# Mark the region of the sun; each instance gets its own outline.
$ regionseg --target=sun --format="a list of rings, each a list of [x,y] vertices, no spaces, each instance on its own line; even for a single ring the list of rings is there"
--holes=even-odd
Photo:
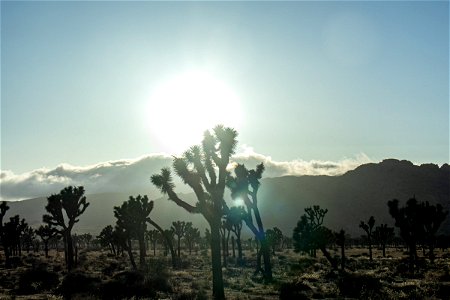
[[[238,96],[225,82],[205,71],[193,70],[175,76],[163,82],[152,91],[146,112],[146,123],[153,137],[164,151],[174,154],[180,153],[193,145],[200,144],[204,131],[213,127],[218,124],[232,127],[238,130],[242,120],[242,113]]]

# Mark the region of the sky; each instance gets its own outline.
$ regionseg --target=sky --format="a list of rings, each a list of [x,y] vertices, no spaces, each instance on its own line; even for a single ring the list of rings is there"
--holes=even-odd
[[[386,158],[406,159],[418,163],[449,163],[449,5],[447,1],[437,2],[143,2],[16,2],[1,1],[1,178],[4,183],[12,176],[18,178],[68,165],[81,168],[126,159],[134,161],[147,155],[168,155],[180,152],[201,139],[203,131],[218,123],[235,127],[239,133],[239,152],[249,151],[275,162],[332,162],[337,163],[379,161]],[[66,182],[62,178],[52,177],[57,182]]]

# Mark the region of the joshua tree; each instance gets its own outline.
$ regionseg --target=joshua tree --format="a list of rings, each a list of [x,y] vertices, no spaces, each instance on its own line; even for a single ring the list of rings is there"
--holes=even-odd
[[[335,233],[335,241],[337,245],[341,248],[341,270],[344,271],[345,267],[345,232],[342,228],[338,233]]]
[[[200,232],[198,228],[193,227],[192,222],[188,222],[186,223],[185,234],[185,239],[189,250],[189,254],[191,254],[194,243],[198,242],[200,239]]]
[[[71,271],[74,266],[74,252],[71,232],[73,227],[79,220],[79,216],[84,213],[84,212],[89,205],[84,194],[84,189],[82,186],[76,187],[69,186],[61,190],[59,194],[54,194],[47,198],[48,203],[45,208],[49,214],[43,215],[43,221],[49,225],[57,226],[61,228],[59,231],[63,236],[64,240],[67,266],[68,271]],[[62,215],[65,210],[66,218]]]
[[[44,244],[45,257],[48,258],[48,248],[49,240],[56,236],[58,233],[58,231],[54,228],[49,225],[41,225],[36,231],[36,233],[41,239]]]
[[[222,223],[220,230],[222,241],[222,248],[223,266],[226,267],[227,267],[227,259],[229,255],[228,250],[229,239],[231,231],[231,224],[225,220],[223,220]]]
[[[426,203],[421,203],[421,207],[422,207],[421,211],[423,215],[424,235],[424,241],[428,244],[429,250],[429,257],[431,261],[434,261],[435,256],[434,255],[434,250],[436,243],[436,233],[448,214],[448,211],[444,211],[442,205],[438,204],[436,206],[430,205],[428,201],[424,202]]]
[[[21,237],[22,248],[24,248],[27,252],[28,253],[33,245],[33,243],[36,237],[36,233],[34,229],[31,227],[27,225],[22,231],[22,239]]]
[[[115,243],[114,236],[114,231],[113,226],[109,225],[102,229],[102,230],[98,236],[97,237],[100,242],[101,246],[106,247],[108,247],[112,254],[116,255]]]
[[[293,233],[294,249],[295,252],[303,251],[315,255],[315,249],[320,249],[335,270],[337,268],[337,264],[326,249],[326,246],[332,241],[333,237],[332,231],[322,225],[323,223],[324,217],[328,211],[327,209],[321,209],[320,206],[313,206],[305,209],[306,214],[302,215],[295,228]]]
[[[407,202],[405,207],[399,207],[399,201],[396,199],[388,201],[389,212],[395,220],[395,226],[400,228],[400,235],[407,245],[409,249],[409,268],[411,273],[413,273],[417,256],[416,247],[417,241],[424,235],[423,216],[422,207],[415,198],[410,198]]]
[[[267,241],[261,217],[258,206],[258,200],[257,195],[260,185],[259,181],[262,177],[265,168],[263,163],[261,163],[253,170],[249,170],[243,165],[237,164],[234,170],[235,176],[228,175],[227,180],[227,185],[231,192],[232,199],[241,199],[244,201],[246,209],[244,220],[246,224],[253,233],[260,244],[261,248],[257,256],[257,265],[256,272],[262,271],[264,278],[267,282],[272,280],[272,269],[270,259],[270,250]],[[264,261],[264,272],[261,267],[261,254]],[[253,222],[253,214],[256,222],[257,228]]]
[[[153,201],[150,201],[146,195],[142,196],[138,195],[137,197],[130,196],[128,201],[123,202],[120,207],[114,207],[114,214],[117,219],[117,226],[124,229],[128,237],[128,251],[133,268],[136,268],[133,258],[131,246],[131,239],[136,238],[139,244],[139,248],[140,268],[144,267],[145,263],[146,250],[145,243],[145,234],[147,225],[147,221],[153,208]]]
[[[382,225],[376,227],[374,232],[373,233],[373,237],[376,242],[378,242],[382,249],[383,257],[386,257],[386,245],[394,236],[394,228],[392,227],[388,227],[387,224],[380,224]]]
[[[280,248],[283,240],[283,234],[281,230],[277,227],[272,228],[274,229],[269,229],[266,231],[266,235],[268,242],[272,249],[272,254],[275,255],[275,250]]]
[[[211,230],[211,253],[213,280],[213,299],[225,299],[223,283],[223,277],[221,265],[220,248],[220,229],[222,217],[228,209],[224,199],[224,193],[227,175],[227,167],[235,150],[237,133],[234,129],[224,127],[219,125],[213,129],[213,133],[206,131],[202,142],[202,146],[194,146],[187,150],[182,157],[175,158],[173,162],[173,167],[176,173],[182,180],[186,184],[194,191],[198,201],[197,205],[192,205],[180,198],[178,194],[174,191],[175,186],[173,182],[170,170],[167,168],[161,169],[161,174],[152,176],[151,181],[156,186],[173,201],[179,206],[191,213],[201,213],[209,225]]]
[[[244,217],[246,213],[244,207],[231,207],[226,216],[226,218],[227,222],[231,224],[231,231],[235,234],[236,238],[236,242],[238,251],[238,261],[237,259],[238,264],[242,264],[243,260],[242,247],[241,238],[242,222]]]
[[[184,221],[175,221],[177,222],[172,222],[172,227],[171,227],[174,233],[177,237],[177,253],[179,259],[181,255],[181,238],[184,237],[184,236],[186,232],[186,222]]]
[[[160,238],[160,233],[158,230],[154,229],[152,230],[150,230],[146,231],[145,236],[147,241],[151,243],[153,251],[153,255],[156,256],[156,244],[157,242]]]
[[[9,262],[9,253],[7,247],[6,241],[5,239],[5,235],[3,223],[3,219],[6,213],[6,212],[9,208],[6,201],[3,201],[0,205],[0,241],[3,247],[5,256],[6,264],[10,263]]]
[[[371,216],[368,221],[368,223],[366,223],[363,221],[361,221],[359,227],[363,229],[366,233],[368,241],[369,251],[369,257],[371,262],[373,260],[372,253],[372,233],[375,222],[375,220],[373,216]]]

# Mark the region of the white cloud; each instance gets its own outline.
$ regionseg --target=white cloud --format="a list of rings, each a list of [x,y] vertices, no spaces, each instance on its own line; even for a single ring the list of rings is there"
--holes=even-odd
[[[111,192],[129,192],[144,193],[156,196],[160,195],[151,184],[149,179],[152,174],[158,173],[161,168],[171,165],[171,156],[163,154],[153,154],[133,159],[127,159],[104,162],[93,165],[80,167],[67,164],[61,164],[52,170],[43,168],[20,174],[15,174],[8,170],[2,170],[0,176],[0,200],[16,200],[46,196],[57,193],[67,185],[80,185],[84,186],[88,194]],[[271,157],[256,153],[250,148],[244,146],[241,152],[234,157],[234,161],[245,164],[249,168],[253,168],[262,161],[266,167],[264,177],[274,177],[286,175],[339,175],[360,165],[371,162],[370,158],[361,153],[354,158],[347,158],[336,162],[315,160],[309,161],[300,160],[286,161],[274,161]],[[178,188],[185,192],[181,184],[177,184]]]

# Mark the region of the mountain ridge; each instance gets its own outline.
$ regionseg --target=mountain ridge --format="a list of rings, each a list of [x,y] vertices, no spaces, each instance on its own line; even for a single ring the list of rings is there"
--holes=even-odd
[[[364,164],[339,176],[317,175],[285,176],[262,179],[258,197],[260,209],[266,229],[276,226],[289,236],[306,207],[318,205],[329,210],[324,223],[335,231],[342,228],[352,235],[358,236],[362,234],[358,226],[360,220],[367,220],[372,214],[375,218],[377,226],[383,222],[393,226],[393,219],[388,215],[387,201],[397,198],[403,206],[408,199],[414,196],[420,201],[428,201],[433,204],[440,203],[446,210],[450,210],[450,165],[444,164],[440,167],[434,164],[415,165],[407,160],[386,159],[379,163]],[[80,218],[80,222],[74,228],[75,232],[91,232],[96,234],[106,225],[114,224],[113,207],[119,205],[131,195],[144,194],[157,194],[150,184],[149,190],[132,192],[87,194],[88,201],[92,204]],[[155,207],[150,216],[163,227],[169,227],[172,221],[181,220],[191,221],[202,230],[208,226],[201,216],[189,214],[165,197],[155,198]],[[7,213],[5,220],[17,213],[26,219],[29,224],[36,227],[42,222],[42,216],[45,212],[46,198],[42,197],[15,202],[8,202],[11,208]],[[450,224],[448,216],[442,227],[442,232],[450,234]],[[182,194],[191,204],[195,204],[194,194]],[[226,197],[230,205],[232,203],[227,192]]]

